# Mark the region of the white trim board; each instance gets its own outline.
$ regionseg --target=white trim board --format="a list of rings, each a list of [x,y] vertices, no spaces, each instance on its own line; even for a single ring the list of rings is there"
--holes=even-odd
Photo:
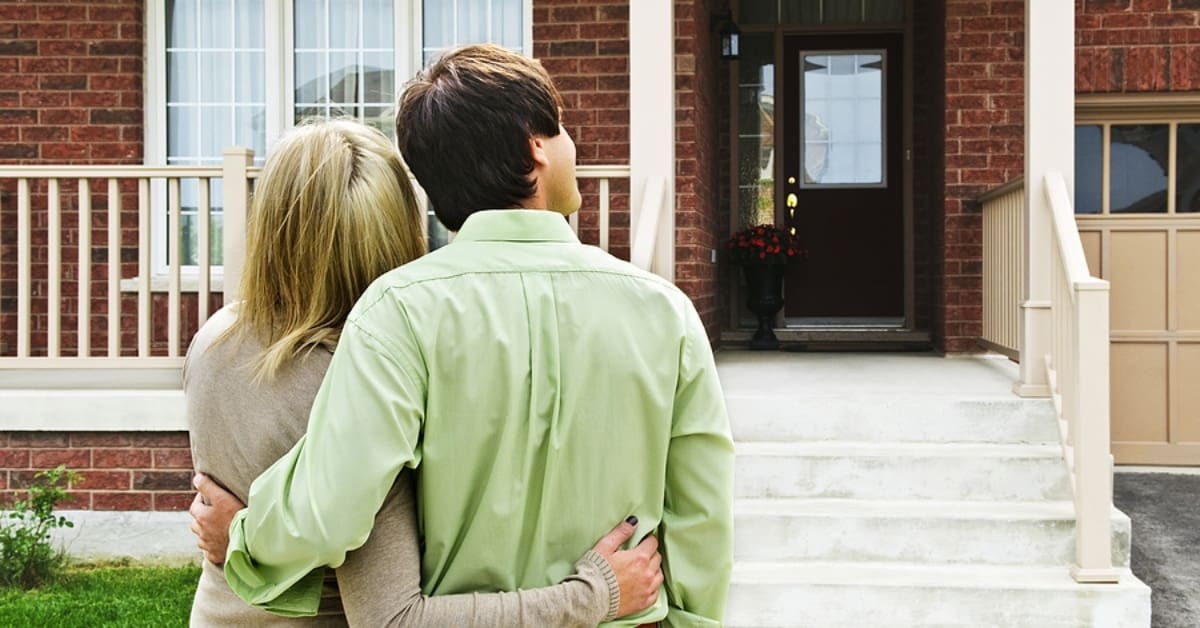
[[[185,400],[182,390],[73,390],[11,389],[0,391],[0,431],[184,431],[188,429]]]

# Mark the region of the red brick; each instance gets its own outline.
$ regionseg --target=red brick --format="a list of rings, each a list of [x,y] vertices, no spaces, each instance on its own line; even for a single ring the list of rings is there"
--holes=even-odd
[[[80,472],[84,479],[79,486],[84,489],[93,491],[100,490],[129,490],[131,486],[131,472],[127,470],[105,470],[91,469]]]
[[[152,467],[152,460],[151,451],[144,449],[111,449],[99,448],[93,450],[92,465],[96,468],[116,468],[125,469],[148,468]]]
[[[39,449],[31,452],[31,467],[37,469],[49,469],[64,464],[69,469],[77,470],[91,467],[91,451],[86,449]]]
[[[147,492],[92,492],[92,509],[99,511],[150,511],[152,504],[152,494]]]
[[[133,434],[131,440],[131,445],[135,447],[163,448],[170,447],[189,448],[189,441],[187,432],[144,432]]]
[[[0,469],[23,469],[29,467],[30,453],[28,449],[0,449]]]
[[[115,447],[128,446],[130,443],[130,437],[128,433],[116,432],[74,432],[69,435],[70,439],[70,443],[72,447]]]
[[[191,489],[192,471],[133,471],[133,487],[137,490],[172,491],[185,491]]]
[[[155,492],[153,495],[153,510],[158,511],[187,511],[195,497],[195,492]]]
[[[11,432],[9,443],[11,447],[46,448],[64,448],[68,446],[69,439],[67,433],[55,432]]]
[[[153,464],[154,468],[160,468],[191,469],[193,465],[190,450],[186,449],[159,449],[153,451]]]

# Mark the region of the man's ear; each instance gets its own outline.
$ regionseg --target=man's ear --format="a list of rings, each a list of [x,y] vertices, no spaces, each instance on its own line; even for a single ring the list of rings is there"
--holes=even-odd
[[[549,159],[546,153],[544,142],[545,138],[538,136],[532,136],[528,139],[532,158],[537,166],[544,167],[549,164]]]

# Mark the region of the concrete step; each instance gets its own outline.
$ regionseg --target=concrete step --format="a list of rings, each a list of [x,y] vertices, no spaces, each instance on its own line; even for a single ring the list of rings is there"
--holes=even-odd
[[[1071,501],[1021,502],[999,501],[973,502],[816,499],[742,499],[735,502],[735,559],[750,561],[785,560],[1014,565],[1067,565],[1073,561],[1075,518]],[[1130,540],[1130,518],[1115,509],[1112,513],[1114,563],[1128,567]]]
[[[730,628],[789,626],[890,626],[981,626],[1143,628],[1150,626],[1150,590],[1126,570],[1119,584],[1081,585],[1072,580],[1066,567],[954,566],[858,563],[776,562],[735,564],[725,620]]]
[[[749,393],[727,393],[726,401],[735,440],[750,442],[769,441],[946,442],[1007,443],[1045,444],[1058,442],[1053,407],[1050,401],[1043,399],[1021,399],[1013,395],[962,398],[930,394],[910,394],[766,395]]]
[[[796,498],[915,499],[982,501],[1010,501],[1071,500],[1070,487],[1060,449],[1057,445],[1001,445],[833,442],[811,443],[755,443],[736,443],[735,497],[742,498],[787,497]]]

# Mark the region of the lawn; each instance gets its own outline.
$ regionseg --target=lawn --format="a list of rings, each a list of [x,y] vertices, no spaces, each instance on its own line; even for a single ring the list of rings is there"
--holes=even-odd
[[[75,567],[68,569],[57,583],[29,591],[14,589],[0,589],[0,626],[27,627],[160,627],[187,626],[190,609],[200,570],[198,566],[160,567],[105,566],[101,567]]]

